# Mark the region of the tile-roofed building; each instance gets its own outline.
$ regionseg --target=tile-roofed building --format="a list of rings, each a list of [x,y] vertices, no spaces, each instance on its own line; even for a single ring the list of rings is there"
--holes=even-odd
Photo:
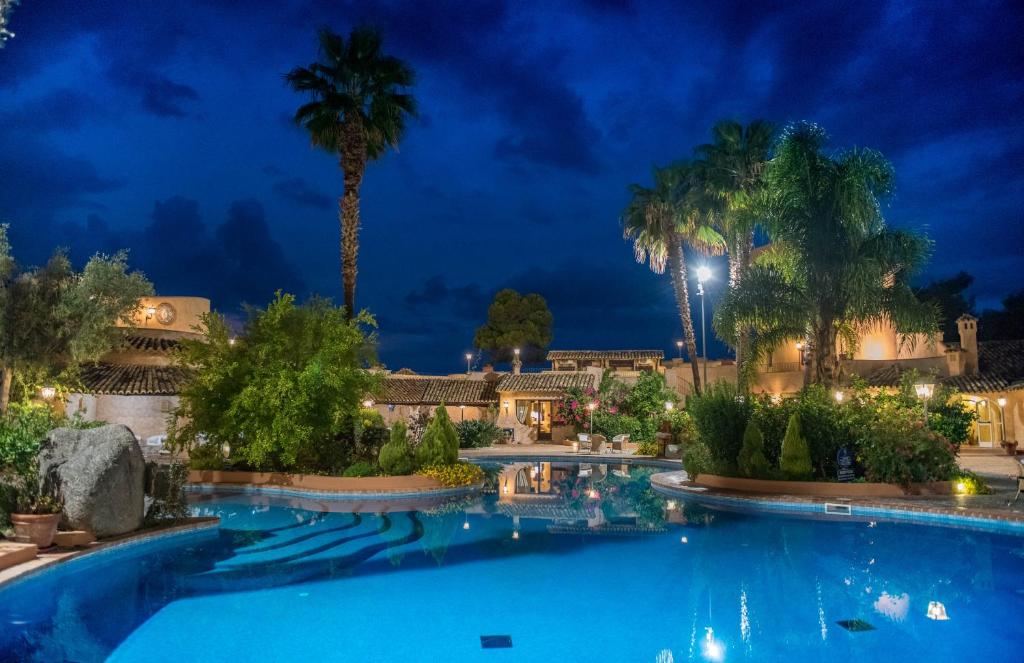
[[[191,374],[186,370],[175,366],[132,365],[104,363],[84,366],[81,372],[81,380],[87,392],[95,395],[150,396],[179,394]]]
[[[594,373],[584,372],[549,371],[551,372],[510,374],[504,375],[497,384],[497,392],[555,393],[560,393],[572,388],[595,388],[596,378]]]
[[[120,347],[121,351],[127,351],[160,354],[168,354],[178,347],[179,343],[179,339],[160,336],[137,334],[130,333],[125,335]]]
[[[1024,340],[999,340],[978,342],[978,372],[974,374],[962,374],[948,378],[944,381],[964,392],[991,392],[1024,389]]]
[[[633,376],[640,371],[662,371],[663,351],[659,350],[558,350],[548,351],[547,360],[551,362],[552,371],[581,371],[588,367],[595,367]]]
[[[442,403],[449,405],[468,405],[481,406],[496,405],[497,399],[494,380],[467,379],[439,377],[421,378],[387,376],[384,380],[382,392],[379,402],[389,405],[438,405]]]

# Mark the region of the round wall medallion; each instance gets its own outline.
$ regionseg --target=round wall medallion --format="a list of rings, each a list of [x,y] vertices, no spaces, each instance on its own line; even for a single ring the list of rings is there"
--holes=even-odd
[[[169,303],[163,302],[157,308],[155,316],[158,322],[164,325],[169,325],[174,323],[176,319],[176,309]]]

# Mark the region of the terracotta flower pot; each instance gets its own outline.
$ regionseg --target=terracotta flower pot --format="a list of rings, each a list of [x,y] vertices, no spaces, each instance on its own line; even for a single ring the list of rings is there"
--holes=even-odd
[[[14,514],[10,515],[15,532],[15,541],[23,543],[34,543],[40,549],[51,547],[60,519],[60,514]]]

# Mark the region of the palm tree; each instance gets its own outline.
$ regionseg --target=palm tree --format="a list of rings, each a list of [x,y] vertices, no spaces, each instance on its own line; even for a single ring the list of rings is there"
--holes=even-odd
[[[762,360],[783,342],[807,337],[810,355],[809,379],[815,383],[836,384],[840,378],[838,339],[855,348],[858,327],[890,320],[904,342],[914,343],[915,334],[933,334],[937,329],[936,307],[918,301],[910,286],[910,278],[927,260],[931,244],[923,235],[886,228],[879,201],[891,192],[893,177],[891,166],[878,151],[855,149],[834,156],[824,152],[827,137],[822,128],[801,122],[786,129],[765,172],[765,187],[757,205],[773,243],[719,304],[714,324],[718,334],[729,336],[742,327],[754,330],[750,348],[751,360]]]
[[[727,120],[717,123],[712,130],[712,142],[697,147],[698,164],[705,187],[707,210],[725,239],[728,256],[730,289],[739,284],[750,265],[753,247],[755,229],[758,220],[754,203],[757,199],[762,185],[764,167],[768,160],[773,140],[774,125],[764,120],[755,120],[746,126],[734,121]],[[737,329],[735,346],[740,387],[745,386],[744,369],[750,332],[746,329]]]
[[[707,254],[720,254],[724,245],[722,236],[702,220],[695,206],[696,197],[695,172],[692,164],[683,164],[654,170],[655,187],[650,189],[633,183],[629,188],[632,198],[622,216],[624,238],[632,241],[637,262],[647,263],[653,272],[660,274],[668,267],[679,313],[684,337],[693,372],[694,394],[701,394],[700,374],[697,361],[696,344],[689,300],[685,244]]]
[[[294,116],[294,121],[309,132],[312,144],[339,156],[344,178],[344,192],[339,199],[340,247],[342,279],[346,314],[351,320],[355,310],[354,300],[360,227],[359,192],[367,162],[381,157],[388,147],[396,148],[403,134],[407,117],[416,114],[413,96],[402,91],[413,84],[414,73],[403,61],[382,52],[380,32],[370,27],[356,27],[346,40],[326,28],[319,32],[320,59],[306,67],[297,67],[287,74],[286,80],[295,91],[308,93],[312,100],[299,107]]]

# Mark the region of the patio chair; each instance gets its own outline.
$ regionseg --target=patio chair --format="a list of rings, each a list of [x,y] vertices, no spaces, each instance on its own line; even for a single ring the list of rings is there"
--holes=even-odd
[[[604,446],[607,440],[603,435],[596,434],[592,436],[589,449],[590,453],[595,454],[602,453],[604,449]]]
[[[621,434],[613,437],[612,442],[612,451],[615,452],[622,453],[624,450],[624,445],[630,441],[630,434]]]
[[[581,451],[589,450],[591,443],[591,438],[590,434],[584,433],[578,433],[577,435],[578,449]]]

